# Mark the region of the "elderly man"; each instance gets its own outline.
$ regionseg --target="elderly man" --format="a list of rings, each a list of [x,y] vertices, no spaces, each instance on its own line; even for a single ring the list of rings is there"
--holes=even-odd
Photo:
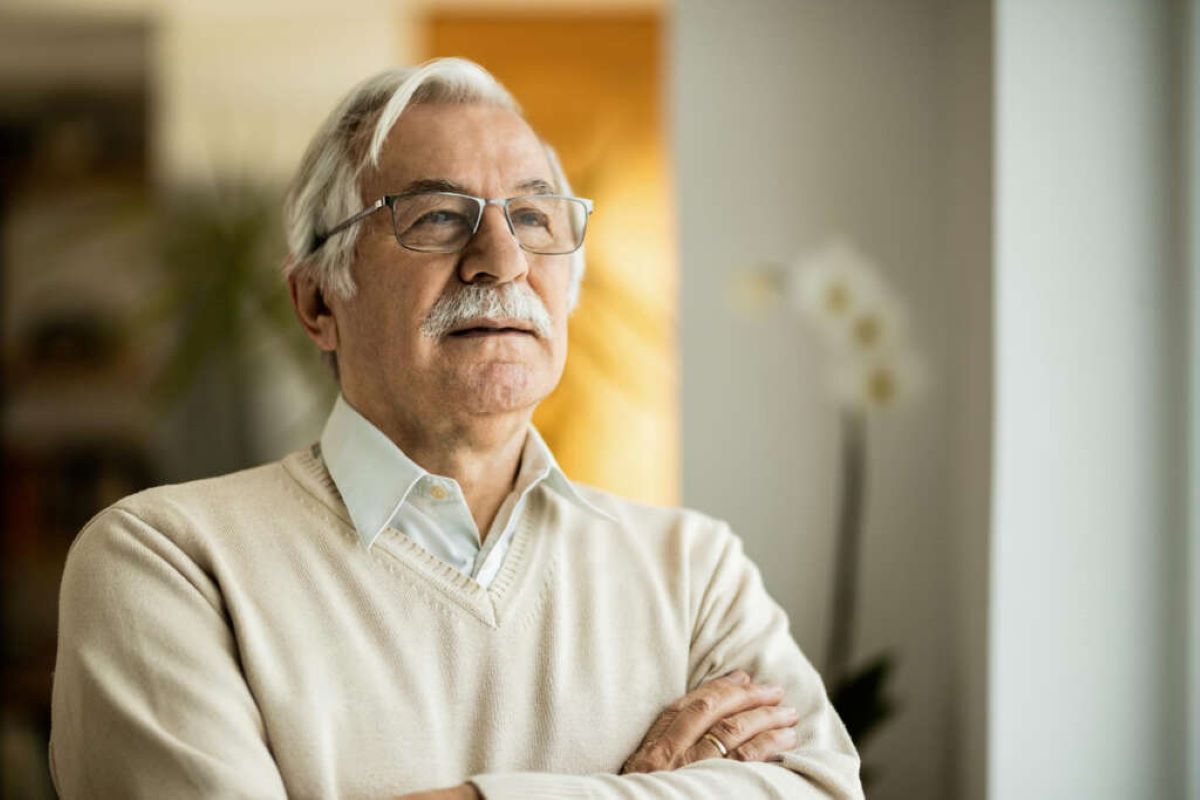
[[[567,319],[579,290],[589,201],[572,196],[555,158],[524,121],[508,93],[476,64],[447,58],[363,82],[333,113],[311,145],[287,202],[288,283],[298,318],[309,336],[335,363],[341,392],[318,445],[246,472],[140,493],[95,516],[72,547],[64,578],[50,750],[56,786],[63,797],[380,798],[708,798],[861,797],[856,754],[813,669],[788,633],[787,621],[727,526],[695,512],[639,505],[568,481],[530,421],[534,407],[557,385],[567,352]]]

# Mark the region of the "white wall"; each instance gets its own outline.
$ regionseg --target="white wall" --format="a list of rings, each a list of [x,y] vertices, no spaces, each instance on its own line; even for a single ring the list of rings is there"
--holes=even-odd
[[[344,0],[336,5],[312,0],[208,0],[202,3],[166,3],[154,18],[157,29],[156,165],[162,179],[169,181],[205,181],[220,177],[287,183],[294,173],[303,152],[322,120],[356,82],[396,63],[403,30],[398,13],[387,0]]]
[[[949,326],[951,345],[946,375],[950,437],[949,524],[948,534],[952,644],[947,653],[952,662],[951,711],[947,718],[949,787],[947,797],[957,800],[983,800],[986,784],[988,566],[993,428],[993,179],[994,122],[993,103],[994,30],[991,0],[946,0],[940,33],[943,50],[944,125],[938,147],[944,191],[940,230],[945,239],[944,271],[949,288]]]
[[[1174,798],[1184,792],[1183,495],[1184,285],[1178,250],[1175,53],[1182,5],[1168,1],[997,0],[996,441],[992,582],[989,796],[996,800],[1054,798]]]
[[[1189,241],[1187,249],[1190,278],[1190,350],[1187,358],[1191,377],[1188,405],[1190,436],[1190,457],[1185,486],[1193,487],[1200,484],[1200,0],[1187,0],[1186,9],[1183,96],[1183,109],[1185,116],[1183,146],[1185,163],[1188,167],[1183,216]],[[1189,645],[1188,682],[1189,687],[1187,752],[1191,754],[1188,760],[1188,798],[1200,800],[1200,729],[1200,493],[1193,490],[1190,494],[1189,537],[1190,542],[1189,573],[1189,615],[1187,625]]]
[[[733,309],[729,288],[738,269],[761,260],[786,261],[834,233],[844,233],[884,264],[913,311],[915,339],[931,363],[933,380],[926,400],[910,411],[872,421],[859,657],[893,647],[901,659],[894,690],[900,712],[864,753],[882,775],[872,798],[967,798],[979,796],[982,788],[985,565],[987,510],[990,266],[989,126],[990,114],[990,4],[898,0],[748,0],[728,4],[685,0],[675,5],[670,62],[681,233],[684,503],[730,520],[792,618],[794,634],[819,666],[828,624],[837,446],[836,416],[820,387],[818,349],[800,322],[782,313],[752,318]]]

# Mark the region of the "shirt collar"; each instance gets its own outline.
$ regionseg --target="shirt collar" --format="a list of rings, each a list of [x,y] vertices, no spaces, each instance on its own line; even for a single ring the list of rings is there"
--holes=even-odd
[[[369,548],[393,518],[418,482],[430,473],[413,461],[381,431],[358,412],[339,394],[325,425],[320,441],[322,457],[350,515],[364,547]],[[515,489],[526,492],[542,482],[585,510],[613,522],[613,517],[586,500],[561,470],[548,446],[534,426],[530,424],[522,454],[522,462]]]
[[[521,470],[523,474],[528,463],[536,472],[530,488],[539,482],[543,482],[579,507],[611,522],[616,522],[615,518],[583,497],[559,466],[552,452],[536,428],[530,423],[522,456],[522,466]],[[520,489],[523,483],[522,476],[519,476],[516,488]]]

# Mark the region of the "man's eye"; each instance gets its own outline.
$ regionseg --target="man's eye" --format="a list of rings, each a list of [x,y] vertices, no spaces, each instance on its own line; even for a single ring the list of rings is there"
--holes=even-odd
[[[546,227],[550,224],[547,215],[544,213],[535,209],[520,209],[510,214],[514,224],[523,227]]]
[[[457,225],[464,224],[465,220],[462,215],[452,211],[446,210],[437,210],[426,213],[416,220],[414,226],[428,225],[432,226],[451,225]]]

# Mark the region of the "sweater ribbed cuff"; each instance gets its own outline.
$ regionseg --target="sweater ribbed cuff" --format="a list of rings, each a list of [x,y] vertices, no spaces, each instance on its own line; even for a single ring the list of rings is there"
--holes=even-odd
[[[485,774],[472,777],[469,782],[475,785],[485,800],[585,800],[589,797],[588,784],[589,780],[586,776],[531,772]]]

